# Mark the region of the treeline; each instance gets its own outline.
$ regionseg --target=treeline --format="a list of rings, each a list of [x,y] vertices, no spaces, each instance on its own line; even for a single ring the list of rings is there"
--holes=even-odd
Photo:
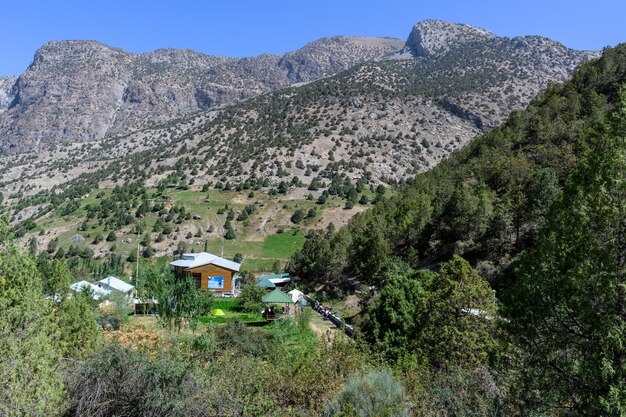
[[[523,111],[514,112],[504,124],[480,137],[429,172],[416,177],[411,185],[367,211],[354,217],[344,229],[312,232],[303,249],[292,258],[288,268],[305,286],[338,296],[359,281],[361,286],[363,314],[355,319],[364,338],[396,366],[427,369],[430,375],[455,363],[462,365],[469,361],[455,358],[468,348],[485,356],[469,369],[488,369],[501,400],[500,411],[512,406],[510,413],[521,415],[622,415],[626,403],[623,362],[626,319],[624,315],[626,275],[624,222],[626,193],[626,44],[605,50],[600,59],[581,65],[569,82],[551,85]],[[459,345],[449,344],[449,336],[463,334],[448,328],[451,323],[461,324],[467,315],[484,318],[478,323],[497,322],[493,349],[470,342]],[[486,279],[498,293],[497,313],[485,304],[481,285],[466,287],[461,279],[448,286],[436,283],[448,274],[451,264],[476,280]],[[465,329],[478,336],[483,331],[476,324]],[[481,415],[499,415],[495,408],[487,407]],[[490,339],[479,337],[481,344]],[[436,321],[447,314],[447,320]]]

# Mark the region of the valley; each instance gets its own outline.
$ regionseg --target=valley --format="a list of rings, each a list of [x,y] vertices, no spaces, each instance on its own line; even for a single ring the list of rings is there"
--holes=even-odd
[[[49,41],[39,48],[26,71],[0,80],[0,416],[224,416],[373,417],[622,416],[626,404],[626,43],[593,51],[573,49],[543,36],[501,36],[476,26],[426,18],[413,25],[405,41],[385,36],[332,36],[315,40],[296,50],[246,57],[213,56],[186,49],[165,48],[136,53],[88,40]],[[208,15],[229,7],[228,23],[255,10],[262,15],[271,4],[203,6]],[[295,4],[273,12],[293,18],[289,24],[305,31],[304,9]],[[240,28],[248,38],[291,27],[256,27],[249,21]],[[471,8],[507,19],[511,29],[516,16],[476,5]],[[328,26],[345,3],[326,6]],[[566,19],[543,7],[551,27]],[[212,16],[195,29],[207,30],[220,23]],[[139,28],[145,16],[127,8]],[[388,19],[380,8],[375,21]]]

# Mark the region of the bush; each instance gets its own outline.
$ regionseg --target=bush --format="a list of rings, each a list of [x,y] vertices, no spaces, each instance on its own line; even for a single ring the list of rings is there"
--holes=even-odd
[[[266,294],[266,289],[261,287],[256,286],[253,282],[248,285],[245,285],[242,290],[240,295],[237,298],[237,305],[240,310],[246,312],[251,312],[258,313],[262,311],[264,306],[261,300],[262,296]]]
[[[275,343],[274,336],[269,333],[251,328],[239,321],[231,321],[217,331],[218,343],[221,349],[233,349],[239,352],[256,357],[269,357],[273,351],[273,346]]]
[[[409,416],[409,412],[404,389],[401,383],[396,380],[388,369],[372,370],[364,374],[358,372],[351,376],[345,384],[342,390],[326,409],[326,414],[330,416],[340,415],[365,417],[372,416]]]
[[[80,416],[145,415],[174,415],[176,406],[182,398],[183,380],[189,370],[164,356],[152,362],[147,355],[114,344],[110,344],[84,362],[79,362],[75,368],[69,370],[66,381],[69,397],[71,415]]]
[[[299,209],[294,212],[294,213],[291,217],[291,219],[292,223],[297,224],[301,222],[305,217],[303,210]]]

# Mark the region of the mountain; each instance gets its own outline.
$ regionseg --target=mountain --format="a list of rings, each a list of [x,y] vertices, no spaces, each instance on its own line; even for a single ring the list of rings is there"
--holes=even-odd
[[[70,200],[81,196],[96,188],[106,188],[140,180],[150,187],[183,180],[196,189],[206,185],[241,190],[251,187],[272,194],[278,189],[300,197],[312,191],[316,199],[324,189],[355,202],[348,183],[375,187],[381,183],[394,186],[432,168],[480,134],[496,126],[512,112],[527,105],[535,95],[551,82],[567,79],[577,64],[597,54],[571,50],[557,42],[534,36],[507,38],[487,36],[485,30],[440,22],[438,32],[429,21],[429,31],[421,30],[423,45],[447,45],[445,49],[408,59],[392,59],[364,62],[332,76],[263,94],[236,104],[216,107],[133,132],[87,143],[41,145],[41,149],[0,158],[1,190],[16,222],[45,212],[51,201],[59,202],[50,192]],[[222,84],[238,85],[233,73],[215,69],[227,65],[245,68],[235,73],[244,73],[252,68],[276,68],[271,66],[257,67],[248,59],[206,62],[210,72],[223,74]],[[294,81],[308,77],[300,66],[290,65],[291,70],[283,72]],[[270,56],[256,58],[280,64],[301,62],[289,54],[277,60]],[[465,43],[469,31],[475,31],[475,38],[488,37],[480,41]],[[333,63],[324,52],[316,55],[319,62]],[[415,29],[405,45],[413,45]]]
[[[120,134],[219,105],[249,98],[262,93],[297,82],[306,82],[341,71],[361,62],[379,59],[396,51],[403,45],[400,40],[388,38],[341,37],[319,39],[297,51],[281,55],[261,55],[257,57],[240,59],[210,56],[189,50],[162,49],[142,54],[134,54],[93,41],[60,41],[48,42],[37,51],[28,69],[17,77],[0,79],[0,152],[20,152],[47,144],[61,142],[84,142],[98,140],[108,136]]]
[[[17,78],[16,76],[12,77],[0,77],[0,113],[1,113],[7,110],[14,98],[14,94],[12,90],[14,85]]]
[[[411,58],[436,54],[442,54],[461,45],[481,42],[483,43],[488,42],[497,38],[494,34],[484,29],[468,25],[451,23],[438,20],[423,20],[416,24],[413,28],[402,50],[392,56],[397,59]]]
[[[372,285],[380,285],[375,280],[375,273],[389,258],[402,259],[413,267],[434,269],[457,254],[471,262],[496,290],[505,291],[514,282],[519,261],[526,251],[535,249],[539,240],[553,235],[542,234],[543,228],[554,214],[552,206],[572,182],[582,180],[575,172],[586,169],[587,174],[596,172],[596,166],[580,164],[606,133],[606,125],[617,120],[610,114],[624,107],[622,88],[626,79],[626,43],[613,48],[607,48],[600,59],[583,63],[568,81],[560,84],[554,83],[534,99],[526,109],[513,112],[503,124],[478,137],[433,169],[419,175],[398,193],[364,213],[354,217],[347,226],[334,233],[319,233],[305,244],[304,250],[293,259],[291,272],[313,287],[328,285],[327,289],[346,287],[356,279]],[[620,200],[594,182],[591,187],[606,195],[611,204],[618,205]],[[602,207],[605,213],[618,213],[611,205]],[[563,265],[569,258],[558,264],[554,255],[546,264]],[[572,228],[583,227],[573,222]]]

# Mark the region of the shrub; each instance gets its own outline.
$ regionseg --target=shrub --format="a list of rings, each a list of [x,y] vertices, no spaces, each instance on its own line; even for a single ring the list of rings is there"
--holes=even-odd
[[[274,337],[272,334],[258,330],[254,330],[243,323],[239,321],[231,321],[219,329],[217,333],[219,346],[223,349],[233,349],[242,353],[257,357],[268,357],[273,351],[273,346],[275,342]]]
[[[249,284],[244,286],[240,294],[237,298],[237,305],[240,310],[246,312],[253,312],[257,313],[263,310],[263,304],[261,300],[262,296],[266,294],[266,289],[261,287],[256,286],[253,282]]]
[[[409,416],[409,412],[404,389],[401,383],[396,380],[388,369],[372,370],[364,374],[358,372],[349,377],[342,390],[326,409],[326,414],[330,416],[338,415],[366,417],[371,416]]]

